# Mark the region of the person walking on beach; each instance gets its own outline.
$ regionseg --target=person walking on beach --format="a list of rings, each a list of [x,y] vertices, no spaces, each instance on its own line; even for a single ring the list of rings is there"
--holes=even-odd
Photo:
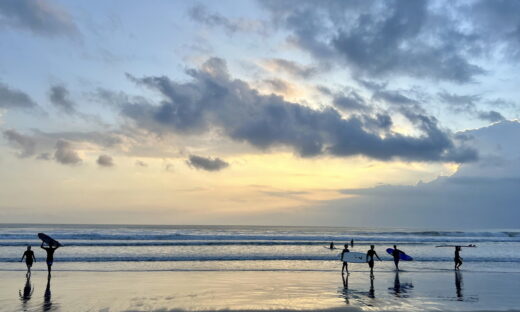
[[[30,247],[28,244],[27,249],[24,253],[20,261],[21,262],[25,259],[26,264],[27,268],[27,274],[25,275],[29,276],[31,273],[31,269],[33,262],[36,262],[36,257],[35,259],[34,253],[31,249],[31,245]]]
[[[344,248],[342,251],[341,258],[343,262],[342,270],[342,274],[344,274],[345,269],[348,275],[349,274],[348,267],[348,263],[344,257],[345,253],[346,253],[350,252],[348,248],[348,244],[346,244],[345,243]]]
[[[374,245],[370,245],[370,250],[368,250],[366,256],[366,260],[368,263],[369,264],[371,277],[373,277],[374,258],[375,255],[379,261],[382,261],[379,257],[374,249]]]
[[[461,247],[460,246],[456,246],[455,249],[455,255],[454,259],[455,265],[455,270],[460,270],[460,267],[463,263],[462,259],[463,260],[460,256]]]
[[[395,266],[397,271],[399,271],[399,267],[400,255],[402,252],[401,250],[397,249],[396,245],[393,245],[393,249],[392,254]]]
[[[47,255],[46,261],[48,269],[48,274],[50,277],[51,273],[51,269],[53,262],[53,257],[55,250],[59,248],[59,245],[56,245],[55,248],[51,242],[48,247],[44,247],[44,243],[42,241],[41,248],[44,249],[46,251]]]

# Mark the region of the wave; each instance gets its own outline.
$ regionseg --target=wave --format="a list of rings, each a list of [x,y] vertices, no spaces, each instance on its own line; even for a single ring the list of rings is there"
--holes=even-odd
[[[184,256],[109,256],[97,257],[93,256],[73,257],[60,257],[55,259],[55,262],[96,262],[100,263],[105,262],[205,262],[228,261],[330,261],[339,262],[337,255],[205,255],[197,256],[188,255]],[[489,258],[481,257],[473,257],[464,261],[470,263],[476,262],[479,263],[491,263],[495,262],[506,263],[504,262],[516,263],[520,263],[520,258],[516,257]],[[426,258],[415,258],[413,262],[453,262],[453,257],[428,257]],[[0,258],[0,262],[20,262],[20,258]],[[391,261],[389,257],[384,257],[383,261]]]

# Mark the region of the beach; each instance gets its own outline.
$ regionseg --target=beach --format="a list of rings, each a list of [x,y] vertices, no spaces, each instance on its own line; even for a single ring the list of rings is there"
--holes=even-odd
[[[481,231],[465,232],[392,229],[355,229],[316,227],[260,227],[152,226],[34,225],[1,225],[0,230],[0,311],[212,311],[216,310],[251,311],[267,310],[308,311],[515,311],[520,304],[517,294],[520,288],[519,239],[516,231]],[[373,280],[366,263],[350,263],[350,275],[341,275],[340,248],[331,250],[327,248],[330,241],[345,242],[355,239],[355,244],[351,251],[366,252],[372,243],[383,261],[376,261]],[[37,232],[45,232],[65,245],[56,251],[51,280],[47,279],[44,251],[38,247]],[[400,261],[401,272],[396,272],[392,259],[384,250],[393,244],[414,257],[414,261]],[[30,279],[26,279],[25,266],[20,260],[26,244],[32,244],[37,259]],[[474,243],[478,247],[461,249],[464,263],[460,272],[453,271],[453,247],[435,247],[453,243],[463,245]]]
[[[458,287],[455,272],[420,273],[416,272],[400,272],[398,284],[395,272],[376,272],[372,283],[367,272],[353,272],[348,277],[348,285],[344,285],[341,274],[337,272],[275,272],[271,271],[188,272],[54,272],[50,284],[50,296],[46,296],[47,286],[47,273],[42,271],[33,272],[30,282],[33,292],[30,298],[22,298],[26,280],[24,272],[0,272],[0,303],[1,311],[184,311],[242,310],[341,311],[511,311],[517,309],[520,301],[517,295],[520,284],[520,274],[461,272],[462,282]]]

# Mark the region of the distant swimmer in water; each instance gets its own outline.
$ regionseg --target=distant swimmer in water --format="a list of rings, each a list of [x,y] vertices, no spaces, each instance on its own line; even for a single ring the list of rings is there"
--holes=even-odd
[[[330,248],[331,249],[335,249],[334,243],[332,242],[331,241],[329,249]]]
[[[42,241],[41,248],[44,249],[46,251],[47,255],[46,261],[48,269],[48,274],[50,277],[51,273],[51,269],[53,262],[53,257],[55,250],[59,248],[59,245],[54,246],[51,242],[48,247],[44,247],[44,243]]]
[[[401,250],[397,249],[396,245],[393,245],[393,249],[392,254],[395,266],[397,271],[399,271],[399,267],[400,255],[402,252]]]
[[[351,240],[350,244],[351,242],[351,246],[353,249],[354,245],[354,241],[352,238]]]
[[[371,245],[370,248],[371,249],[367,251],[366,257],[366,261],[368,262],[370,269],[371,276],[373,276],[374,258],[375,255],[379,261],[382,261],[379,257],[374,249],[374,245]]]
[[[21,262],[25,259],[26,264],[27,268],[27,275],[30,275],[31,273],[31,269],[33,262],[36,262],[36,257],[35,259],[34,253],[31,249],[31,246],[27,246],[27,250],[24,253],[20,261]]]
[[[455,255],[454,259],[455,265],[455,270],[460,270],[460,267],[463,263],[463,258],[460,257],[461,246],[456,246],[455,249]]]
[[[346,253],[350,252],[348,248],[348,244],[345,244],[342,252],[341,257],[343,261],[342,272],[343,275],[345,270],[346,270],[347,274],[349,274],[348,267],[348,262],[343,258],[345,253]]]

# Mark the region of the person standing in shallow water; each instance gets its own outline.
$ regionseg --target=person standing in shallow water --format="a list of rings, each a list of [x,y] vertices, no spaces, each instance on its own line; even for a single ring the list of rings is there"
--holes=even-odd
[[[27,246],[27,250],[24,253],[20,261],[21,263],[25,257],[25,261],[27,266],[27,275],[30,275],[31,273],[31,269],[33,262],[36,262],[36,257],[35,259],[34,253],[31,249],[31,246]]]
[[[46,251],[47,255],[46,261],[48,269],[48,274],[50,277],[51,273],[51,269],[53,262],[53,257],[55,250],[59,248],[59,244],[55,247],[54,248],[52,242],[48,247],[44,247],[44,243],[42,241],[41,248],[44,249]]]
[[[382,261],[379,257],[374,249],[374,245],[371,245],[370,248],[371,249],[367,251],[366,258],[367,263],[369,264],[371,277],[373,277],[374,258],[375,255],[379,261]]]
[[[348,262],[343,258],[345,254],[346,253],[350,252],[348,248],[348,244],[345,244],[344,247],[343,252],[342,250],[341,258],[343,262],[342,270],[342,274],[344,274],[345,269],[348,275],[349,274],[348,267]]]
[[[461,247],[460,246],[456,246],[455,249],[455,255],[454,259],[455,265],[455,270],[460,270],[460,266],[463,264],[462,260],[463,260],[460,256]]]

